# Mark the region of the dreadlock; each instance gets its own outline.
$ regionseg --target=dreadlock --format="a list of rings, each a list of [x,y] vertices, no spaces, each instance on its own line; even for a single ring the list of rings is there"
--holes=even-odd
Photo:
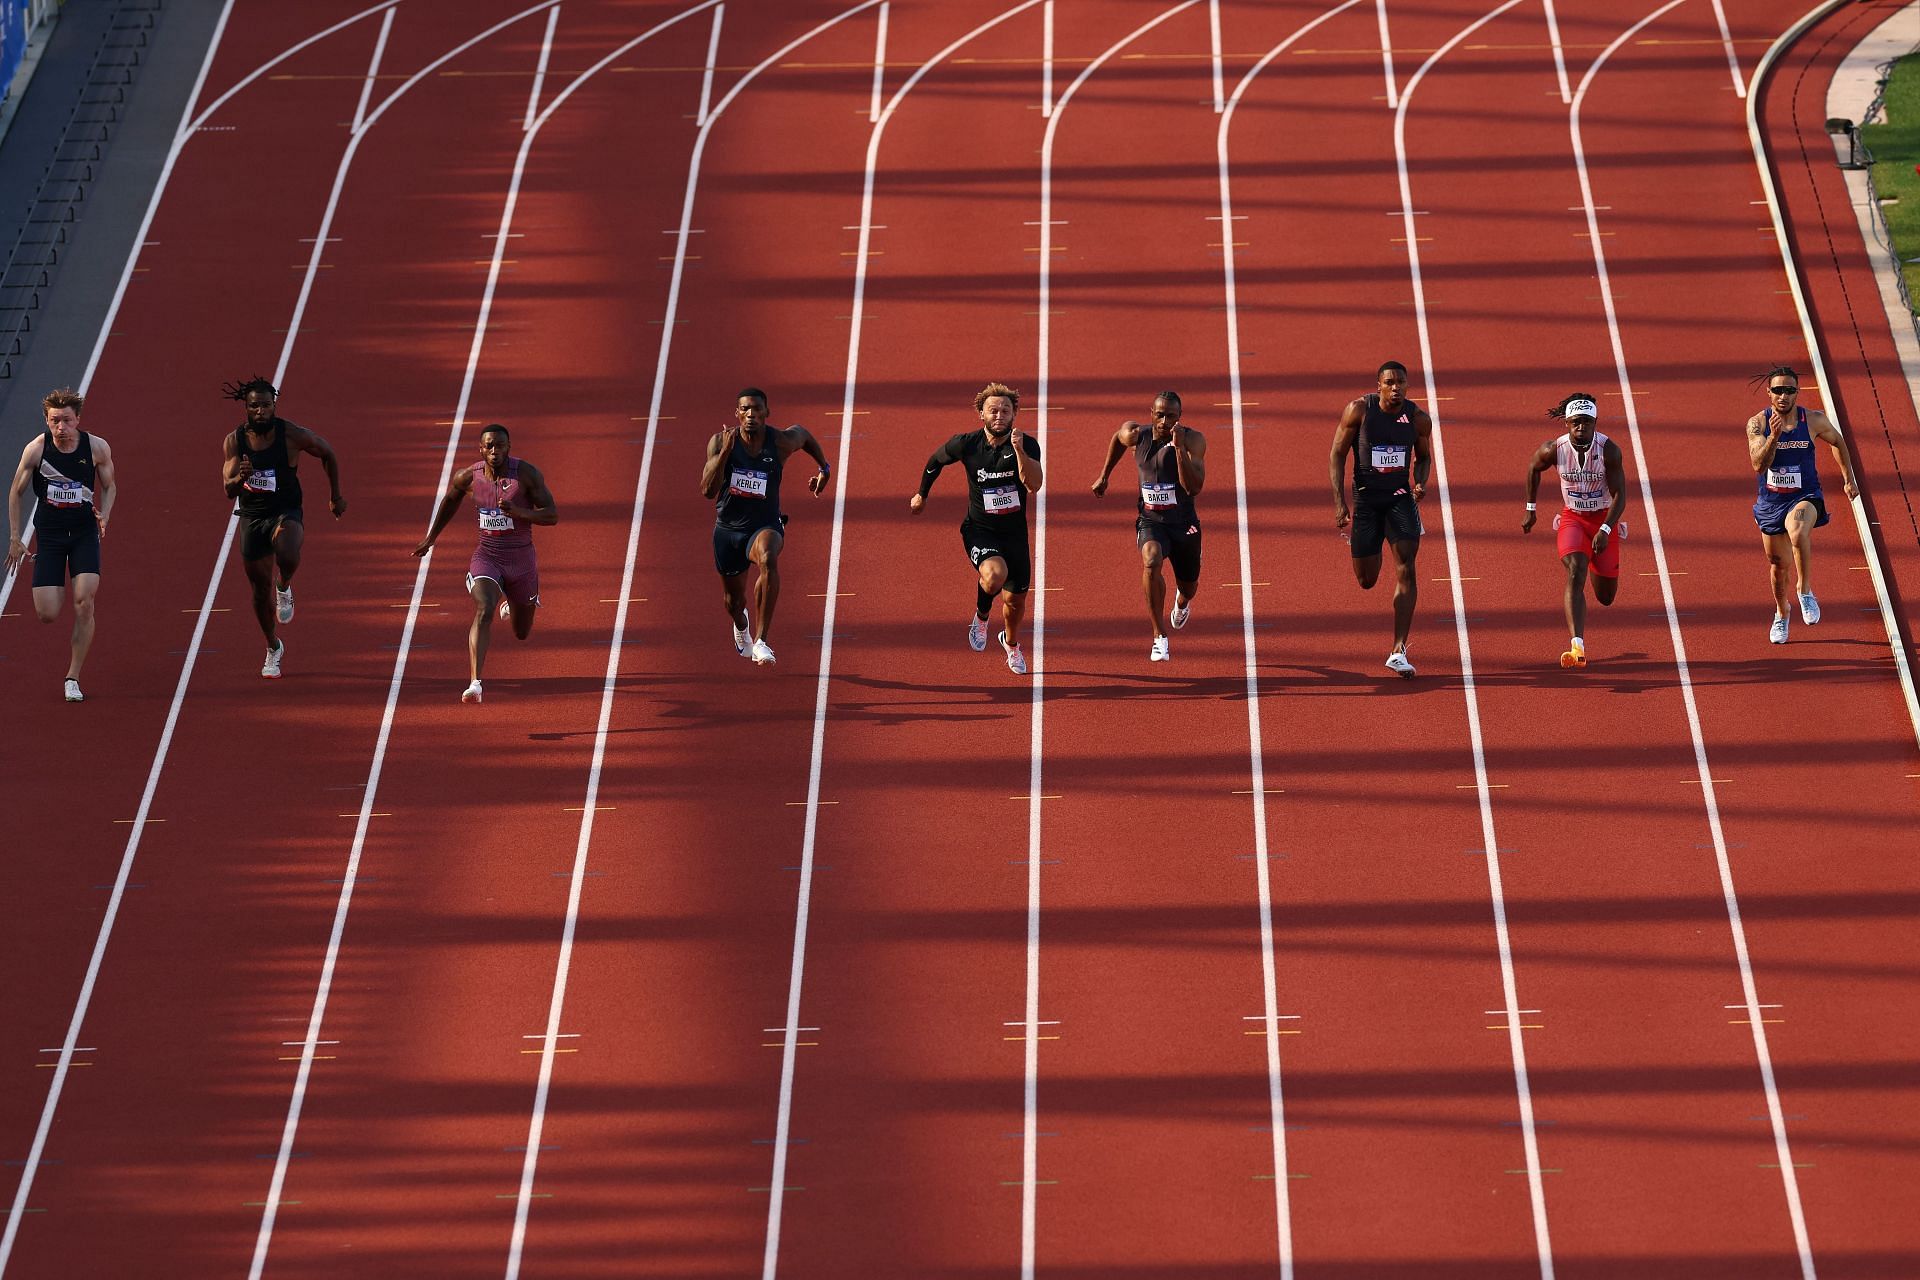
[[[1576,392],[1564,397],[1557,405],[1550,407],[1545,414],[1550,418],[1560,419],[1565,417],[1566,407],[1575,400],[1585,400],[1597,403],[1597,397],[1585,392]]]
[[[256,375],[247,380],[230,382],[222,384],[222,393],[225,397],[238,401],[244,401],[251,392],[260,391],[277,400],[279,390],[265,377]]]
[[[1785,376],[1791,378],[1797,387],[1800,382],[1800,375],[1795,369],[1784,364],[1777,364],[1768,370],[1754,375],[1748,379],[1749,388],[1758,387],[1768,383],[1776,376]]]

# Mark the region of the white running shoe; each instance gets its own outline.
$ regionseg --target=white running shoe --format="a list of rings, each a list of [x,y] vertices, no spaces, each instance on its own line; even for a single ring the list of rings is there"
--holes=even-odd
[[[1170,615],[1171,626],[1175,629],[1182,629],[1188,622],[1191,611],[1191,602],[1181,604],[1176,591],[1175,603]]]
[[[85,697],[76,678],[69,677],[64,680],[64,700],[70,703],[84,702]]]
[[[1775,644],[1784,644],[1788,642],[1789,624],[1787,616],[1778,613],[1773,620],[1769,632],[1769,642]]]
[[[275,645],[267,651],[261,671],[261,677],[269,679],[279,679],[282,675],[282,663],[285,647],[284,642],[276,637]]]
[[[1388,655],[1384,663],[1387,668],[1403,678],[1410,679],[1416,675],[1416,669],[1403,651],[1396,650]]]
[[[968,642],[972,650],[976,652],[983,652],[986,648],[988,636],[988,623],[986,619],[975,616],[970,618],[967,633]]]
[[[295,609],[294,596],[290,587],[284,588],[277,588],[275,589],[276,603],[276,611],[278,622],[282,624],[290,623],[294,619]]]
[[[1020,645],[1009,645],[1006,634],[1003,630],[998,635],[998,640],[1005,653],[1008,668],[1014,674],[1023,676],[1028,674],[1028,667]]]
[[[1821,613],[1819,603],[1812,592],[1800,592],[1798,596],[1799,611],[1803,622],[1807,625],[1814,625],[1819,623],[1821,619]]]
[[[758,665],[773,665],[776,661],[774,650],[763,638],[757,638],[752,641],[751,648],[751,660]]]
[[[503,597],[496,609],[496,615],[500,621],[510,621],[512,614],[511,602]]]
[[[1168,636],[1156,636],[1153,641],[1149,656],[1152,662],[1165,662],[1170,660],[1170,648]]]
[[[749,629],[735,625],[732,629],[733,640],[738,656],[747,657],[752,638]]]
[[[472,703],[477,704],[482,702],[482,682],[478,679],[474,679],[466,688],[461,695],[461,702],[466,703]]]

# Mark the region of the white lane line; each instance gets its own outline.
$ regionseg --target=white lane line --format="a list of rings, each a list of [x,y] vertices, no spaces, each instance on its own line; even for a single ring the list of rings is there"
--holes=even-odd
[[[704,129],[711,117],[710,108],[713,82],[716,74],[718,53],[724,18],[724,2],[714,6],[705,67],[703,71],[701,93],[697,116],[698,126]]]
[[[146,245],[152,219],[178,156],[188,137],[203,125],[209,116],[229,99],[278,64],[311,45],[371,15],[390,9],[402,0],[386,0],[306,37],[258,66],[214,100],[200,114],[183,123],[176,132],[136,237],[77,389],[84,394],[88,388],[137,263],[140,248]],[[28,563],[24,560],[15,569],[0,575],[0,611],[4,608],[19,572]],[[33,539],[32,517],[36,500],[30,497],[23,513],[23,543],[30,547]],[[209,48],[216,48],[232,7],[232,0],[226,0]],[[194,93],[198,95],[211,66],[210,59],[203,62]],[[187,110],[191,110],[194,99],[190,98]]]
[[[1555,66],[1558,89],[1563,104],[1571,104],[1572,100],[1562,39],[1558,24],[1554,0],[1544,0],[1544,9]]]
[[[880,152],[886,129],[903,101],[933,69],[973,40],[1043,0],[1026,0],[965,33],[920,65],[888,100],[870,134],[866,153],[843,396],[842,425],[835,466],[841,483],[836,485],[820,658],[790,970],[777,1109],[762,1275],[763,1280],[773,1280],[777,1272],[786,1182],[798,1042],[804,974],[818,827],[819,802],[844,531],[844,516],[865,312],[865,298],[870,267],[876,181]]]
[[[554,38],[561,10],[559,3],[549,10],[540,53],[523,122],[523,131],[532,130],[536,119],[540,98],[549,66]]]
[[[1396,112],[1394,138],[1404,231],[1429,413],[1433,421],[1432,437],[1461,670],[1494,923],[1507,1017],[1507,1030],[1526,1165],[1539,1268],[1542,1280],[1553,1280],[1554,1266],[1535,1122],[1504,891],[1469,634],[1461,564],[1448,482],[1440,406],[1435,376],[1406,144],[1406,121],[1411,97],[1429,70],[1476,30],[1522,1],[1508,0],[1465,27],[1428,57],[1408,83]]]
[[[1025,992],[1021,1252],[1021,1280],[1034,1280],[1037,1257],[1037,1189],[1040,990],[1041,853],[1044,734],[1047,493],[1044,487],[1036,496],[1033,609],[1030,632],[1032,646]],[[1071,82],[1050,113],[1041,152],[1038,275],[1038,440],[1043,458],[1047,455],[1051,405],[1052,238],[1056,222],[1053,215],[1053,157],[1059,127],[1072,97],[1095,73],[1129,45],[1199,1],[1183,0],[1131,31],[1092,60]]]
[[[1670,0],[1621,33],[1599,55],[1579,83],[1569,117],[1569,129],[1596,271],[1643,505],[1701,789],[1757,1063],[1766,1100],[1789,1217],[1804,1279],[1813,1280],[1814,1263],[1767,1035],[1732,870],[1685,643],[1642,440],[1621,329],[1584,146],[1580,115],[1594,78],[1617,50],[1686,0]]]
[[[386,48],[395,12],[394,8],[388,8],[383,15],[375,45],[363,82],[350,130],[356,134],[362,128],[368,103],[377,81],[379,68]]]
[[[226,562],[228,543],[224,541],[208,584],[189,650],[176,686],[82,982],[30,1146],[0,1240],[0,1275],[4,1275],[46,1146],[54,1116],[79,1045],[80,1034],[101,969],[105,951],[127,889],[133,865],[183,702],[215,592]],[[202,91],[231,14],[233,0],[225,0],[160,173],[79,385],[82,392],[90,384],[103,348],[119,310],[141,248],[147,242],[151,224],[185,142],[194,134],[187,118]],[[8,575],[6,585],[9,589],[14,575]],[[4,603],[5,591],[0,589],[0,604]]]
[[[869,110],[869,123],[877,123],[880,114],[883,91],[890,4],[887,0],[883,0],[878,10],[874,59],[874,67]]]
[[[1043,11],[1043,49],[1042,54],[1043,78],[1041,110],[1043,119],[1050,117],[1053,107],[1054,56],[1055,40],[1055,15],[1054,0],[1045,0]]]
[[[1393,59],[1386,0],[1376,0],[1377,18],[1386,91],[1387,106],[1391,109],[1398,109],[1399,101]]]
[[[1762,183],[1782,262],[1801,327],[1817,387],[1833,386],[1825,367],[1821,341],[1815,328],[1802,281],[1800,267],[1786,230],[1785,218],[1764,139],[1757,118],[1760,95],[1756,91],[1747,96],[1747,125],[1757,171]],[[1849,501],[1864,554],[1916,742],[1920,745],[1920,697],[1888,586],[1888,577],[1863,498]],[[1780,55],[1812,25],[1845,1],[1825,0],[1800,19],[1770,47],[1756,68],[1752,82],[1756,90]]]
[[[431,560],[430,554],[418,566],[368,774],[305,1037],[308,1045],[301,1054],[249,1268],[249,1280],[257,1280],[263,1273],[314,1063],[313,1045],[321,1042],[323,1024],[366,837],[372,819],[400,691]],[[525,18],[552,6],[558,0],[543,0],[475,34],[424,65],[394,89],[352,134],[337,170],[273,381],[283,383],[318,268],[320,253],[328,239],[350,169],[363,140],[393,104],[451,60]],[[446,489],[465,405],[455,413],[437,493]],[[503,237],[495,242],[496,265],[507,244]],[[231,525],[223,554],[232,537]]]
[[[1737,96],[1744,99],[1747,95],[1746,85],[1742,76],[1734,43],[1730,31],[1722,0],[1713,0],[1713,8],[1724,49],[1734,90]]]
[[[1281,1018],[1278,1008],[1262,723],[1259,695],[1251,549],[1237,271],[1233,224],[1245,216],[1234,214],[1230,165],[1230,136],[1237,109],[1253,81],[1285,51],[1322,24],[1362,2],[1346,0],[1296,29],[1259,59],[1237,83],[1223,113],[1215,140],[1223,247],[1223,284],[1234,457],[1239,574],[1243,628],[1243,662],[1247,696],[1250,784],[1255,846],[1254,863],[1258,900],[1264,1019],[1271,1026]],[[1293,1280],[1294,1266],[1288,1150],[1285,1135],[1283,1079],[1278,1036],[1267,1036],[1266,1049],[1271,1151],[1280,1280]]]
[[[1222,32],[1220,0],[1209,0],[1209,24],[1213,101],[1214,110],[1217,115],[1224,111],[1224,80]]]

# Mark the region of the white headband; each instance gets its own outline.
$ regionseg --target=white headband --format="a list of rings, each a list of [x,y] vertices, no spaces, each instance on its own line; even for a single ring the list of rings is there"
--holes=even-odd
[[[1597,404],[1592,400],[1583,398],[1570,400],[1564,407],[1562,416],[1567,419],[1578,417],[1584,417],[1597,420]]]

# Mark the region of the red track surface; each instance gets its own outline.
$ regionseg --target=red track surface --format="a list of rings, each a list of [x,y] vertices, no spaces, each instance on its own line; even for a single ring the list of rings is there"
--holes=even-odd
[[[313,44],[229,101],[182,150],[90,391],[87,424],[112,439],[123,482],[83,708],[51,697],[64,631],[0,622],[12,734],[67,800],[14,790],[0,886],[0,1149],[17,1175],[45,1133],[0,1271],[9,1277],[126,1277],[275,1276],[661,1275],[978,1276],[1036,1273],[1067,1276],[1534,1275],[1587,1276],[1793,1276],[1803,1272],[1735,939],[1745,939],[1812,1264],[1826,1277],[1920,1273],[1917,1186],[1915,740],[1845,507],[1815,543],[1825,623],[1774,649],[1739,437],[1752,371],[1805,353],[1711,5],[1684,3],[1606,58],[1578,117],[1641,440],[1632,444],[1542,8],[1507,9],[1417,74],[1484,7],[1389,5],[1425,315],[1416,315],[1375,6],[1334,14],[1247,83],[1226,146],[1235,220],[1224,235],[1206,10],[1124,0],[1057,5],[1053,96],[1109,55],[1054,113],[1047,212],[1039,4],[936,56],[1005,9],[974,1],[891,6],[865,280],[858,278],[876,19],[820,5],[727,11],[701,140],[710,15],[693,14],[579,83],[532,142],[476,362],[468,364],[547,19],[535,11],[405,89],[360,139],[282,378],[285,411],[340,450],[351,511],[325,520],[317,467],[286,680],[264,685],[239,566],[224,564],[201,638],[199,609],[227,523],[213,480],[224,379],[273,369],[347,143],[381,15]],[[1821,124],[1830,69],[1893,6],[1847,5],[1787,53],[1760,109],[1830,376],[1896,583],[1920,572],[1908,493],[1920,433]],[[916,522],[905,511],[920,465],[991,376],[1020,384],[1048,465],[1039,688],[966,651],[957,475]],[[1436,387],[1449,518],[1429,495],[1412,684],[1384,677],[1388,588],[1361,594],[1330,523],[1322,459],[1334,416],[1385,357]],[[774,669],[746,668],[725,643],[694,470],[737,385],[756,382],[845,462],[827,499],[792,485]],[[527,645],[496,637],[484,707],[462,706],[465,526],[446,534],[410,631],[417,541],[447,457],[496,419],[552,481],[563,522],[539,535],[545,607]],[[1633,484],[1621,600],[1590,623],[1595,665],[1565,674],[1551,533],[1518,534],[1520,484],[1547,405],[1575,387],[1600,394]],[[1166,385],[1211,438],[1202,596],[1169,666],[1148,666],[1127,486],[1088,495],[1109,432]],[[398,4],[370,109],[427,64],[520,10],[505,0]],[[680,8],[566,0],[540,102]],[[200,101],[354,8],[238,3]],[[1225,90],[1325,7],[1223,4]],[[1578,0],[1555,6],[1573,84],[1641,12]],[[1743,76],[1801,10],[1770,0],[1728,14]],[[1260,927],[1263,878],[1271,895],[1273,1062]],[[1675,638],[1682,642],[1710,785],[1703,788]],[[1524,1031],[1509,1034],[1497,903]],[[1670,626],[1652,547],[1656,514],[1677,614]],[[1046,368],[1037,344],[1042,251],[1051,290]],[[1230,341],[1241,352],[1243,432],[1233,431]],[[1455,631],[1449,522],[1466,612]]]

